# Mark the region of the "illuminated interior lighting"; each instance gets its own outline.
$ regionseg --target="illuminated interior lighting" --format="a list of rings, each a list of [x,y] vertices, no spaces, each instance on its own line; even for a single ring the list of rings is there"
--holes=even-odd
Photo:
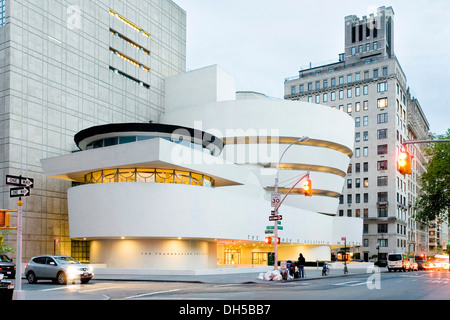
[[[142,33],[142,34],[148,38],[150,38],[150,33],[149,33],[138,26],[129,20],[122,16],[113,10],[111,9],[108,11],[114,16],[119,19],[119,20],[135,30]]]
[[[122,53],[110,47],[110,52],[111,52],[128,62],[133,64],[138,67],[143,69],[148,72],[150,72],[150,68],[129,57]]]

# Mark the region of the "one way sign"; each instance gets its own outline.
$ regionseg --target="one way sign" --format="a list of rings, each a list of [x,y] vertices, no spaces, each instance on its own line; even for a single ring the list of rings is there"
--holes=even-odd
[[[22,186],[26,187],[33,188],[34,184],[34,179],[20,176],[7,175],[6,178],[6,184],[9,185],[18,186]]]
[[[18,188],[11,188],[10,191],[10,198],[19,197],[23,197],[30,196],[30,188],[28,187],[20,187]]]

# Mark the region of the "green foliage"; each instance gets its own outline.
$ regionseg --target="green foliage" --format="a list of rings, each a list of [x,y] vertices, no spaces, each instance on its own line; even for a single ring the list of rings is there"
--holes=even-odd
[[[436,217],[447,220],[450,206],[450,143],[443,142],[439,143],[431,143],[427,149],[427,155],[431,158],[427,166],[427,171],[419,178],[422,185],[422,193],[419,197],[415,207],[419,211],[415,219],[426,222],[438,218]],[[445,135],[435,136],[435,139],[450,139],[450,128]]]
[[[9,247],[5,244],[4,240],[9,233],[9,231],[7,230],[3,230],[1,231],[0,232],[0,254],[14,253],[14,249]]]

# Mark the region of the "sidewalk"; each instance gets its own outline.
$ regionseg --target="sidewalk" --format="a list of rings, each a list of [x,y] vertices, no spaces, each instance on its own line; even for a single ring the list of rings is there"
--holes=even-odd
[[[278,283],[281,281],[272,281],[258,280],[259,273],[265,273],[273,270],[273,267],[259,267],[257,268],[216,269],[218,270],[207,272],[210,274],[198,274],[194,272],[184,271],[180,271],[177,275],[177,271],[165,272],[161,271],[159,275],[157,271],[145,272],[145,270],[128,270],[100,269],[95,272],[94,280],[111,280],[136,281],[180,282],[218,284],[238,284],[261,283]],[[330,269],[330,273],[327,277],[322,276],[322,267],[305,267],[305,278],[291,280],[293,281],[301,281],[337,277],[345,277],[371,273],[375,269],[368,267],[361,267],[353,265],[349,265],[348,274],[344,275],[343,268],[338,268]],[[386,268],[377,268],[380,272],[384,272]]]

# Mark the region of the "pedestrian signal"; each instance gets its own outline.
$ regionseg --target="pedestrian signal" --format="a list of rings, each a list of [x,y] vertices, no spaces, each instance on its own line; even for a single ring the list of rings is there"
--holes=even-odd
[[[304,195],[307,196],[311,197],[312,195],[312,191],[311,180],[308,178],[307,178],[304,183],[303,188]]]

